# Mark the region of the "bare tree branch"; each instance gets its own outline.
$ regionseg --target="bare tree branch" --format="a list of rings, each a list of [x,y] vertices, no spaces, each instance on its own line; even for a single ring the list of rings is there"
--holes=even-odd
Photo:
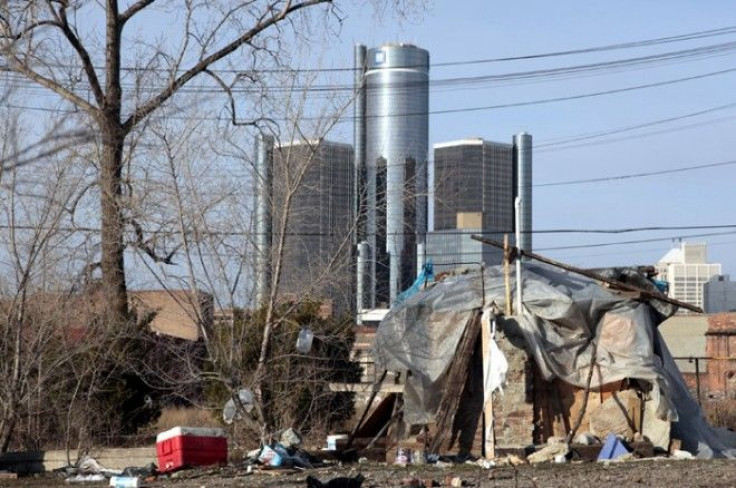
[[[332,0],[307,0],[293,5],[290,0],[280,12],[254,26],[238,38],[227,45],[201,60],[174,80],[156,96],[136,109],[132,115],[122,124],[123,129],[127,132],[170,98],[182,87],[198,75],[202,73],[214,63],[226,57],[240,47],[249,42],[259,34],[282,21],[292,13],[315,5],[332,2]]]
[[[11,69],[19,72],[34,82],[51,90],[63,98],[86,112],[94,118],[98,118],[98,111],[96,107],[83,99],[54,80],[43,76],[30,68],[21,61],[15,55],[7,56]]]
[[[147,7],[155,2],[157,0],[138,0],[137,2],[128,7],[129,8],[118,17],[122,26],[128,21],[136,14]]]
[[[59,27],[67,40],[77,53],[79,57],[98,106],[102,106],[104,102],[105,98],[94,67],[89,54],[69,25],[66,13],[67,5],[64,2],[57,12],[52,10],[57,17]]]

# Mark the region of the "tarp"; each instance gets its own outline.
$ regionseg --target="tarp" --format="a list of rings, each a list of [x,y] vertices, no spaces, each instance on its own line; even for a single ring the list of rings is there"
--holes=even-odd
[[[673,429],[684,442],[684,447],[703,457],[736,456],[736,440],[707,426],[702,413],[690,395],[656,328],[659,323],[675,312],[676,308],[659,301],[638,301],[604,287],[594,280],[541,263],[524,262],[522,276],[523,308],[513,318],[523,334],[529,351],[546,381],[558,378],[580,388],[585,388],[594,352],[596,357],[596,369],[592,381],[593,388],[626,378],[639,380],[650,386],[659,418],[674,422]],[[424,424],[433,420],[444,388],[443,381],[468,321],[475,309],[505,310],[505,290],[502,266],[457,276],[451,276],[429,288],[418,293],[390,311],[379,326],[374,348],[377,365],[382,369],[408,371],[404,397],[404,420],[410,424]],[[515,297],[515,279],[511,277],[512,297]],[[654,287],[643,280],[639,285]]]

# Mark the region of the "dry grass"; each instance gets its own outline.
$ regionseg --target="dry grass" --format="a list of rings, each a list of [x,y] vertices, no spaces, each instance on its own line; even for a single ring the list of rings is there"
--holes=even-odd
[[[156,432],[161,432],[178,426],[195,427],[222,427],[222,423],[213,411],[194,408],[195,407],[168,407],[164,408],[155,426]]]

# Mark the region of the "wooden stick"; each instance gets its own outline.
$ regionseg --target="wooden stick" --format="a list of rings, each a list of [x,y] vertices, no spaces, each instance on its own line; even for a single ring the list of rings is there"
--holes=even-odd
[[[381,385],[387,376],[388,370],[383,370],[382,374],[380,378],[373,386],[373,390],[360,419],[350,434],[346,445],[346,449],[350,448],[357,432],[362,425],[375,398],[376,397]]]
[[[663,294],[642,289],[635,286],[605,277],[585,269],[579,268],[530,252],[521,250],[515,246],[510,246],[512,251],[536,260],[595,280],[600,281],[624,290],[638,293],[645,297],[662,301],[698,313],[703,313],[702,309],[691,304],[670,298]],[[485,244],[504,249],[504,244],[476,235],[471,235],[471,238]]]
[[[505,315],[509,317],[513,315],[513,311],[511,298],[510,277],[510,270],[511,252],[509,246],[509,239],[508,234],[504,234],[504,239],[503,248],[504,252],[503,257],[504,274],[505,292]]]
[[[493,392],[489,392],[488,401],[484,403],[483,416],[483,452],[485,459],[493,459],[495,456],[495,442],[494,427],[493,404]],[[487,382],[486,373],[489,369],[489,364],[491,360],[490,347],[490,341],[493,340],[492,331],[481,322],[482,357],[484,377],[483,378],[484,387]],[[484,398],[487,393],[484,388]]]

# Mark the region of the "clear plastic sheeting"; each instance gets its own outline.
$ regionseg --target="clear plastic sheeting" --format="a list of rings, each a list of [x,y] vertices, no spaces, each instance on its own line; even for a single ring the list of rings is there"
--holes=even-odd
[[[688,449],[702,457],[736,456],[736,440],[707,426],[699,407],[690,396],[679,372],[667,352],[656,326],[674,312],[675,308],[659,301],[653,306],[647,301],[639,301],[604,287],[594,280],[540,263],[527,262],[523,264],[522,282],[523,302],[522,313],[499,321],[501,327],[517,327],[523,335],[528,349],[546,380],[557,378],[580,388],[585,388],[594,353],[596,365],[591,384],[593,388],[626,378],[638,380],[651,392],[659,418],[674,422],[673,427]],[[501,311],[505,306],[503,267],[497,266],[464,275],[452,276],[413,296],[404,303],[392,309],[380,324],[375,343],[375,357],[380,368],[408,372],[404,397],[404,420],[410,424],[423,424],[433,420],[443,392],[443,381],[472,312],[480,308]],[[515,280],[512,276],[511,297],[515,296]]]

